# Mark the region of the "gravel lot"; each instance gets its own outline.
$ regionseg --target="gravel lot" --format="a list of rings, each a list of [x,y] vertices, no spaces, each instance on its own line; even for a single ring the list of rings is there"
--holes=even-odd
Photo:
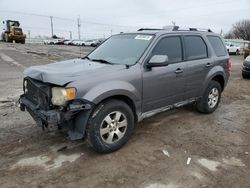
[[[34,65],[51,63],[55,61],[80,57],[80,47],[63,46],[25,45],[0,43],[0,187],[122,187],[170,188],[209,187],[231,187],[235,188],[250,187],[250,80],[243,80],[241,76],[242,56],[232,56],[233,70],[228,85],[223,94],[221,103],[216,112],[210,115],[198,114],[192,106],[181,108],[166,112],[145,120],[137,126],[135,133],[127,144],[120,150],[110,154],[100,155],[91,150],[84,141],[69,141],[66,134],[62,132],[46,133],[36,126],[29,114],[20,111],[17,103],[18,97],[22,92],[22,73],[25,67]],[[87,54],[92,48],[83,47],[81,54]]]

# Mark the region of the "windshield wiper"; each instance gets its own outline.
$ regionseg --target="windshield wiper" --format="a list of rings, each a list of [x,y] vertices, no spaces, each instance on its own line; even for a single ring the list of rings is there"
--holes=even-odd
[[[102,63],[109,64],[113,65],[115,63],[112,63],[106,60],[102,59],[93,59],[87,58],[91,61],[94,61]]]
[[[82,59],[86,59],[90,60],[91,59],[87,56],[80,58]]]

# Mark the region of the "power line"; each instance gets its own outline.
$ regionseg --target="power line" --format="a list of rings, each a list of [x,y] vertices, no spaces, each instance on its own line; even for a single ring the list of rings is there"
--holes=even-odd
[[[17,11],[2,10],[0,10],[0,12],[4,12],[17,14],[30,15],[41,17],[45,17],[49,18],[51,16],[46,15],[33,13],[29,13]]]
[[[138,28],[138,26],[133,26],[113,24],[97,22],[85,21],[81,21],[81,23],[82,23],[97,25],[105,26],[116,27],[133,28]],[[33,16],[43,17],[50,18],[52,17],[49,15],[38,14],[34,13],[30,13],[17,11],[1,10],[0,11],[0,12],[4,12],[18,14]],[[60,17],[56,16],[53,16],[53,18],[62,20],[74,22],[75,20],[76,19],[68,18]]]

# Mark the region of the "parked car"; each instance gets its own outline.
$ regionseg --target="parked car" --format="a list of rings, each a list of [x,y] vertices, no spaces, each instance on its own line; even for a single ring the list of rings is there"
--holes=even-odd
[[[44,40],[44,44],[47,45],[54,43],[51,41],[53,40],[46,40],[48,39]]]
[[[85,46],[90,46],[95,47],[99,45],[100,41],[96,39],[97,40],[88,40],[84,42]]]
[[[240,52],[240,47],[233,44],[229,42],[226,42],[226,47],[229,54],[233,54],[238,55]]]
[[[69,41],[65,41],[64,44],[67,45],[72,45],[73,40],[67,40]]]
[[[249,78],[250,76],[250,54],[249,57],[248,55],[244,61],[242,69],[242,77],[245,78]]]
[[[47,45],[53,45],[58,44],[61,39],[46,39],[48,40],[44,40],[44,44]]]
[[[161,112],[189,104],[194,104],[199,112],[207,114],[215,111],[220,103],[221,94],[227,84],[231,67],[231,62],[222,38],[209,30],[208,32],[191,31],[143,30],[133,33],[125,33],[112,36],[88,55],[81,59],[68,60],[51,64],[32,67],[25,70],[23,83],[24,93],[20,97],[20,107],[23,112],[26,108],[38,125],[46,129],[59,128],[66,128],[72,140],[87,138],[88,142],[97,152],[105,153],[114,151],[120,148],[128,141],[132,134],[136,123],[146,118]]]
[[[64,39],[59,39],[57,43],[55,44],[60,45],[64,45],[65,43],[66,42],[70,40]]]
[[[81,40],[73,40],[72,43],[72,45],[81,46],[85,46],[85,42]]]

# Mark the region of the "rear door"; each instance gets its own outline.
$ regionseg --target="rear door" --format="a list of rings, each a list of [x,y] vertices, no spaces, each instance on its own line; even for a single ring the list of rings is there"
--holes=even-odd
[[[147,68],[144,66],[143,77],[143,112],[151,111],[152,110],[163,107],[182,101],[184,93],[185,88],[185,84],[186,64],[183,60],[183,52],[182,48],[183,44],[180,36],[166,36],[159,39],[157,43],[153,48],[148,57],[146,62],[143,63],[145,65],[153,55],[167,55],[169,60],[168,66],[157,67]]]
[[[208,51],[208,47],[203,37],[199,35],[185,35],[184,38],[185,59],[187,63],[187,75],[186,90],[187,92],[185,96],[185,99],[187,99],[200,96],[202,93],[203,85],[205,84],[205,80],[208,73],[213,66],[213,59],[209,56]]]

